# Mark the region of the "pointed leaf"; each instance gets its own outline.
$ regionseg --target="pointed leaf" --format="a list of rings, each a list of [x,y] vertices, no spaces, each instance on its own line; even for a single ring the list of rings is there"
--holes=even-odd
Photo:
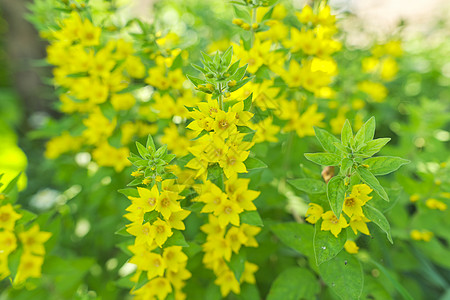
[[[350,254],[345,251],[341,251],[335,258],[324,263],[319,266],[319,273],[324,282],[342,299],[348,300],[359,299],[363,288],[364,277],[362,267],[360,263],[356,257]]]
[[[352,129],[350,123],[348,119],[347,118],[342,129],[341,134],[341,138],[342,144],[347,147],[349,147],[351,144],[352,139],[353,141],[353,134]]]
[[[338,149],[336,147],[333,143],[338,142],[340,142],[336,137],[327,131],[323,129],[316,127],[314,127],[314,129],[316,137],[321,145],[327,152],[332,153],[339,153]]]
[[[336,166],[340,164],[341,160],[341,156],[337,155],[338,154],[326,153],[304,153],[305,157],[312,162],[313,162],[317,164],[325,166]]]
[[[379,182],[376,178],[367,168],[361,166],[357,168],[357,172],[362,181],[363,181],[370,187],[382,198],[387,201],[389,201],[388,195],[387,194]]]
[[[364,160],[363,163],[369,166],[368,168],[370,172],[374,175],[385,175],[395,171],[404,165],[410,163],[410,161],[399,157],[383,156],[375,157]]]
[[[388,221],[384,215],[377,209],[367,204],[362,207],[365,216],[374,223],[383,231],[386,233],[387,237],[391,244],[393,244],[393,241],[391,236],[390,225]]]
[[[152,149],[152,151],[153,149],[152,154],[156,149],[152,136],[149,134],[147,139],[146,146],[147,149]]]
[[[344,181],[344,177],[338,176],[334,176],[336,177],[331,178],[327,185],[327,197],[331,208],[333,212],[338,218],[341,214],[343,208],[343,204],[345,200],[345,196],[347,188]]]
[[[380,138],[378,139],[372,140],[366,143],[366,147],[365,145],[359,152],[365,154],[370,157],[371,156],[372,156],[381,150],[381,148],[385,146],[391,139],[389,138]]]
[[[342,250],[347,239],[347,232],[345,229],[339,234],[337,238],[328,231],[323,231],[319,228],[321,228],[322,220],[319,220],[315,225],[315,230],[313,243],[314,247],[314,251],[316,260],[316,264],[319,265],[335,257]]]
[[[296,188],[307,193],[314,194],[326,193],[326,185],[323,181],[314,179],[306,178],[299,178],[301,179],[288,180],[288,184],[289,183]]]

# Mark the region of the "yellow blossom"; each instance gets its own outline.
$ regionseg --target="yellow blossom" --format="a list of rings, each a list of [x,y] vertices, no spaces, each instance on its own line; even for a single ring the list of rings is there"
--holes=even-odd
[[[51,233],[38,230],[40,225],[36,224],[26,231],[19,233],[19,237],[22,243],[24,250],[34,254],[41,255],[45,255],[45,249],[43,244],[51,237]]]
[[[345,250],[349,253],[351,254],[355,254],[358,253],[359,248],[354,241],[349,240],[348,239],[344,245]]]
[[[11,204],[5,204],[7,205],[0,206],[0,228],[4,228],[4,229],[12,231],[14,229],[15,223],[16,221],[22,217],[22,215],[16,212]]]
[[[312,224],[315,224],[321,217],[323,213],[323,208],[319,205],[315,203],[309,203],[309,207],[306,213],[306,221]]]
[[[322,214],[322,216],[323,222],[322,220],[321,229],[323,231],[331,231],[331,232],[336,238],[338,235],[342,230],[344,228],[348,227],[348,226],[347,222],[342,214],[341,214],[339,220],[332,211],[328,211]]]

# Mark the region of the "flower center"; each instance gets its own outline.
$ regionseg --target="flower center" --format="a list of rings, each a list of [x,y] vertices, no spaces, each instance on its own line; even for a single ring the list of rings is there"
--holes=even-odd
[[[150,206],[154,206],[156,201],[156,199],[154,198],[148,198],[147,204],[148,203]]]
[[[233,210],[232,209],[230,206],[226,206],[224,209],[224,212],[227,214],[231,214]]]

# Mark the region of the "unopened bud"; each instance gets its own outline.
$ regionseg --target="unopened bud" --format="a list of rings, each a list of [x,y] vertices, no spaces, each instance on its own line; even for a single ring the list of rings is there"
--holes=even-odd
[[[234,19],[233,19],[232,23],[236,25],[240,26],[245,22],[241,19],[236,18]]]

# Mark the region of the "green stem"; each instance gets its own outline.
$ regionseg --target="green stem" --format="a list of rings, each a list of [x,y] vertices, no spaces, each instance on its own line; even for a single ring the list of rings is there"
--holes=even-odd
[[[218,84],[219,88],[219,92],[220,94],[218,98],[218,104],[220,109],[222,110],[224,109],[223,102],[222,87],[221,83]]]
[[[257,7],[254,7],[252,10],[252,21],[250,25],[251,27],[251,43],[250,45],[252,49],[254,43],[255,37],[255,29],[253,29],[253,24],[257,23]]]

